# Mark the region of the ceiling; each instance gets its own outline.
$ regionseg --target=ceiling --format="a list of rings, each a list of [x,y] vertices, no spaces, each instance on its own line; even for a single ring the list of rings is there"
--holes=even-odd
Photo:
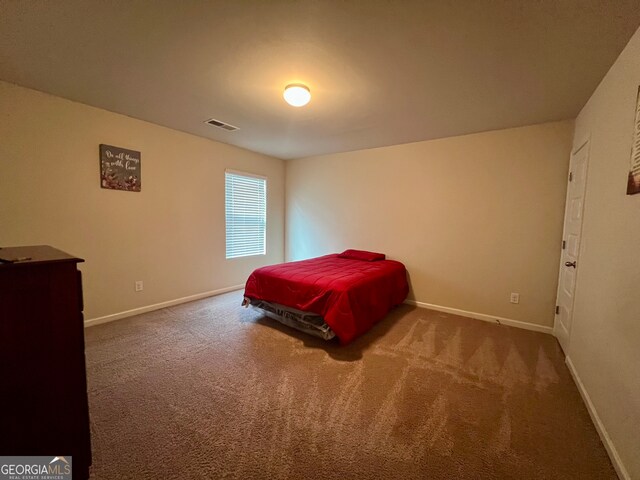
[[[126,115],[284,159],[383,146],[538,123],[575,117],[640,23],[639,0],[467,0],[445,1],[341,0],[310,1],[256,0],[141,0],[119,1],[87,0],[0,0],[0,79]],[[284,85],[300,81],[310,87],[313,97],[307,107],[293,108],[281,99]],[[202,123],[212,117],[241,128],[232,133]]]

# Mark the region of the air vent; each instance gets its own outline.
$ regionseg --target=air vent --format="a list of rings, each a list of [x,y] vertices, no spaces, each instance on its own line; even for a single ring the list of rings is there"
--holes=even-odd
[[[229,131],[234,131],[239,129],[238,127],[228,124],[218,120],[211,118],[213,119],[206,120],[204,123]]]

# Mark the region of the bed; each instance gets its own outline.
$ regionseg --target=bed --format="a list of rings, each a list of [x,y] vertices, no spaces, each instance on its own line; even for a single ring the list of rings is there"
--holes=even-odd
[[[332,254],[306,260],[286,263],[259,268],[252,273],[246,282],[243,305],[251,305],[262,310],[265,314],[295,328],[326,339],[337,337],[342,344],[347,344],[367,331],[387,314],[391,308],[403,302],[409,291],[405,266],[401,262],[385,259],[385,254],[356,250],[347,250],[339,254]]]

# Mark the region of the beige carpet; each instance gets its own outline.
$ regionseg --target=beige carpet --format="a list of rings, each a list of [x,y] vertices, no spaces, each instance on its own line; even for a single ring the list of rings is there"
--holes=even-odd
[[[556,340],[551,336],[406,306],[398,307],[371,332],[346,348],[306,336],[240,306],[241,292],[236,292],[86,329],[87,360],[93,451],[92,479],[482,479],[616,479],[615,473],[564,362]]]

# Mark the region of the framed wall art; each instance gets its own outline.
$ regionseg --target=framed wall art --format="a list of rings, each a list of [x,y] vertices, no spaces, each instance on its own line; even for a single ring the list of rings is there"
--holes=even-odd
[[[141,152],[126,149],[109,145],[100,144],[101,187],[107,189],[111,189],[137,192],[141,192]]]

